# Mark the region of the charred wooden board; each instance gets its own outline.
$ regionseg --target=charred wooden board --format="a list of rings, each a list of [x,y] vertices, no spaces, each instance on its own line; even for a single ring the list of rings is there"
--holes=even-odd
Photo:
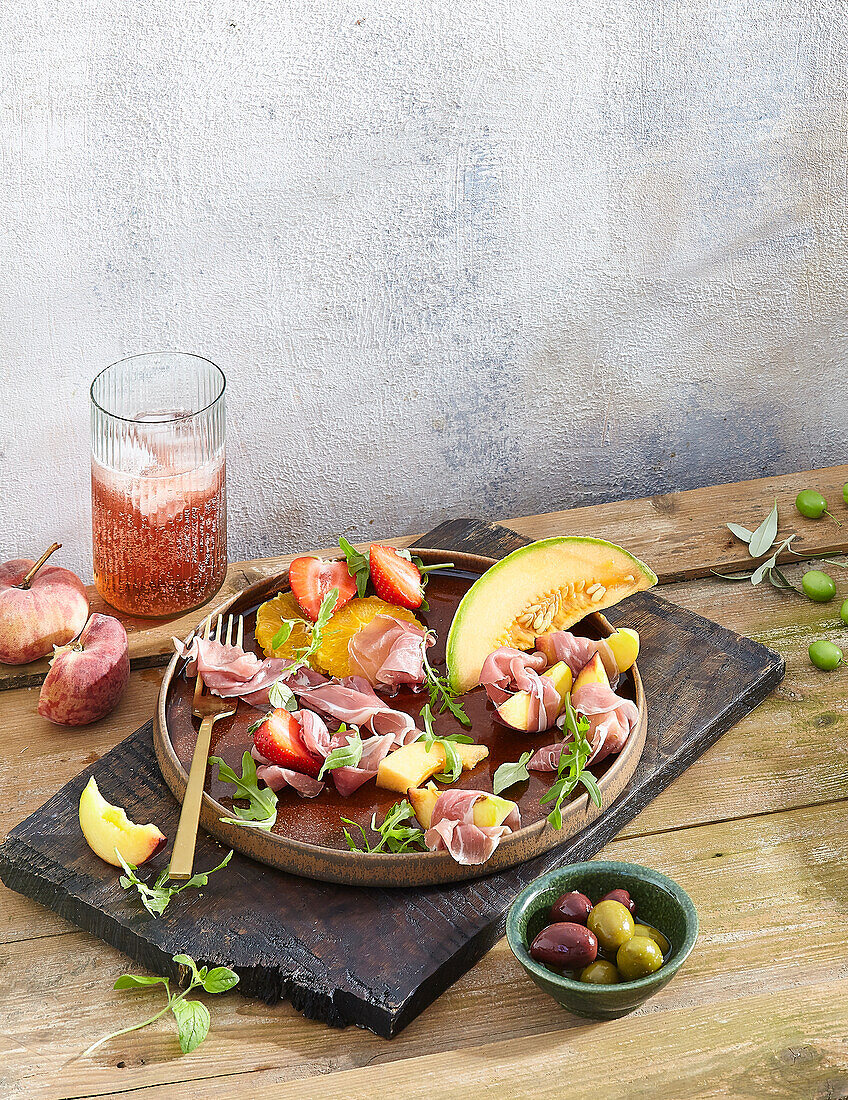
[[[173,837],[179,808],[159,774],[149,722],[70,783],[12,832],[0,850],[0,876],[7,886],[37,900],[157,972],[177,974],[170,957],[182,951],[205,963],[233,965],[241,977],[240,991],[271,1003],[286,997],[304,1014],[337,1026],[357,1024],[389,1038],[398,1032],[491,947],[502,933],[504,916],[515,896],[531,880],[555,866],[591,857],[732,725],[762,701],[783,676],[783,659],[773,651],[648,592],[636,595],[607,613],[611,621],[636,627],[642,639],[641,661],[650,717],[648,738],[638,769],[623,793],[601,818],[563,846],[507,872],[448,887],[400,890],[347,887],[295,878],[235,854],[231,864],[202,891],[183,894],[160,919],[152,920],[118,884],[117,876],[89,851],[78,828],[77,810],[80,791],[93,773],[107,798],[125,806],[132,819],[155,822]],[[527,541],[504,527],[455,519],[421,539],[428,546],[501,556]],[[222,849],[204,834],[198,839],[198,869],[216,865]]]

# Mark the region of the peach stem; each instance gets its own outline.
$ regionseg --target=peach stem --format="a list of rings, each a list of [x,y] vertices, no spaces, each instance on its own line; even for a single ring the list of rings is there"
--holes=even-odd
[[[48,549],[31,568],[17,587],[23,589],[28,589],[35,576],[44,564],[53,553],[60,548],[62,544],[54,543]]]

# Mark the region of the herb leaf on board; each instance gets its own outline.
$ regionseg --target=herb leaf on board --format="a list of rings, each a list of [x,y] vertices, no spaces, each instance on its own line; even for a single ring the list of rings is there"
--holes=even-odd
[[[233,855],[232,849],[220,864],[208,871],[196,873],[184,883],[169,882],[169,868],[165,868],[156,878],[152,885],[146,883],[136,874],[137,868],[124,860],[120,852],[116,850],[116,854],[124,871],[124,875],[120,876],[119,883],[123,889],[135,888],[144,907],[151,916],[156,917],[162,915],[172,899],[184,890],[190,888],[197,888],[207,885],[209,876],[225,867],[230,861]],[[139,979],[139,984],[154,981],[161,981],[165,979]]]

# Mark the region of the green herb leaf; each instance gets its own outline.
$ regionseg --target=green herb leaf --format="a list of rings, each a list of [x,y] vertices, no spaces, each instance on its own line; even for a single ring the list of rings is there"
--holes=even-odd
[[[271,647],[275,650],[284,645],[290,636],[294,626],[297,620],[283,620],[279,629],[272,638]]]
[[[211,1021],[209,1010],[201,1001],[190,1001],[178,998],[173,1001],[171,1006],[177,1025],[179,1042],[182,1053],[187,1054],[196,1049],[204,1040],[207,1036]]]
[[[430,664],[427,655],[426,637],[422,641],[423,664],[426,684],[428,689],[431,707],[438,707],[437,713],[442,714],[446,709],[462,724],[467,727],[471,727],[471,722],[461,704],[457,702],[457,695],[451,688],[447,677],[442,677],[437,674]]]
[[[239,976],[231,969],[227,967],[214,967],[203,978],[202,983],[205,991],[212,994],[217,993],[224,992],[234,987],[239,981]]]
[[[433,744],[440,744],[444,750],[446,762],[444,771],[433,776],[438,781],[448,783],[454,782],[462,772],[462,761],[455,747],[455,743],[474,744],[473,739],[467,735],[457,734],[438,736],[434,733],[433,716],[429,702],[421,709],[420,714],[424,722],[425,730],[416,740],[425,742],[426,751],[431,751]]]
[[[225,867],[233,856],[233,851],[230,851],[221,864],[207,872],[201,872],[192,876],[188,881],[181,883],[168,881],[169,877],[168,868],[164,869],[157,877],[152,886],[141,879],[136,873],[136,868],[126,862],[118,851],[116,853],[125,874],[119,878],[119,883],[123,889],[135,888],[144,907],[151,916],[156,917],[162,915],[172,899],[184,890],[207,885],[209,875]]]
[[[339,545],[344,552],[349,572],[356,582],[358,595],[361,599],[366,595],[367,587],[370,576],[370,565],[369,558],[355,549],[347,539],[342,536],[339,539]]]
[[[749,543],[749,552],[752,558],[757,558],[768,550],[773,544],[777,535],[778,521],[778,507],[776,498],[773,508],[766,518],[751,536]]]
[[[259,789],[256,764],[249,750],[245,750],[242,760],[242,775],[238,776],[220,757],[209,756],[209,763],[218,766],[218,778],[222,782],[234,785],[236,789],[232,799],[246,799],[249,803],[248,808],[233,805],[233,816],[220,819],[227,823],[249,826],[270,831],[276,821],[277,811],[277,794],[268,787]]]
[[[568,694],[565,703],[565,742],[563,746],[557,772],[557,779],[546,794],[540,800],[540,805],[555,803],[547,819],[555,829],[562,829],[562,804],[579,784],[583,785],[597,806],[602,806],[601,794],[593,775],[584,769],[592,750],[586,735],[590,727],[588,720],[582,715],[577,717]]]
[[[119,977],[114,984],[113,989],[120,990],[132,988],[146,987],[161,984],[167,988],[169,984],[167,978],[156,976],[136,975],[124,974]]]
[[[275,708],[281,708],[291,712],[295,711],[299,708],[294,694],[281,680],[277,680],[271,686],[269,690],[269,701],[271,706]],[[291,674],[287,671],[284,676]]]
[[[360,824],[347,818],[340,818],[343,823],[359,830],[362,836],[362,847],[354,841],[347,829],[343,830],[348,846],[352,851],[360,851],[374,854],[386,848],[392,853],[400,853],[415,848],[426,849],[423,830],[416,826],[405,826],[405,822],[415,817],[413,808],[406,799],[390,807],[381,825],[376,825],[376,814],[372,815],[370,829],[381,837],[376,845],[371,845],[364,827]]]
[[[737,538],[746,543],[750,543],[753,536],[753,533],[743,526],[733,523],[727,523],[726,526]]]
[[[353,736],[347,743],[332,750],[325,759],[317,778],[322,779],[325,772],[344,767],[355,767],[360,763],[363,750],[363,744],[358,727],[353,726]],[[343,725],[340,730],[344,729]]]
[[[518,761],[500,765],[493,776],[493,793],[497,795],[515,784],[529,779],[527,764],[532,755],[530,751],[523,752]]]
[[[338,588],[334,587],[326,594],[321,603],[316,621],[311,627],[310,644],[306,647],[298,651],[293,661],[287,668],[285,672],[286,679],[299,668],[306,664],[309,658],[317,651],[321,644],[323,632],[334,612],[339,593]]]

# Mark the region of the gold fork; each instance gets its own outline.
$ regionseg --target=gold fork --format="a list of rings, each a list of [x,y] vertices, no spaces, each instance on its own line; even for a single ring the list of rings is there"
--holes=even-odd
[[[193,874],[193,864],[204,782],[211,742],[212,727],[219,718],[228,717],[236,712],[237,699],[224,699],[205,693],[203,681],[198,670],[196,679],[193,703],[193,715],[201,719],[170,863],[169,874],[173,880],[185,880]],[[241,647],[243,642],[243,616],[238,616],[235,644]],[[234,621],[233,615],[228,615],[225,645],[231,644]],[[217,620],[215,640],[221,642],[223,619],[223,614]],[[212,615],[206,621],[204,639],[208,640],[211,634]]]

